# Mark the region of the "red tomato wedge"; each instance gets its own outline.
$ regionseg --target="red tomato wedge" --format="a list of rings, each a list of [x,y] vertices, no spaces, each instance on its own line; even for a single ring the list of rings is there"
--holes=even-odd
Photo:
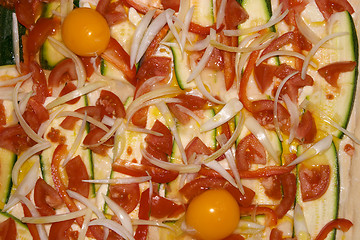
[[[63,84],[71,80],[73,80],[77,79],[77,75],[75,65],[72,59],[67,58],[63,60],[55,66],[55,67],[51,72],[49,76],[48,83],[49,87],[57,87],[61,84]]]
[[[99,106],[104,111],[105,115],[110,116],[108,117],[124,118],[126,114],[123,103],[121,101],[119,97],[114,93],[110,91],[106,90],[102,90],[100,93],[100,97],[98,99],[95,106]]]
[[[122,2],[112,2],[109,0],[100,0],[98,4],[97,5],[96,10],[102,14],[105,18],[109,26],[112,26],[123,21],[127,19],[127,15],[125,10],[123,6],[120,3]]]
[[[67,233],[74,221],[73,219],[69,220],[60,222],[53,223],[50,228],[49,236],[49,240],[57,240],[62,239],[67,240],[71,240]]]
[[[71,82],[67,82],[61,91],[59,95],[60,97],[69,93],[77,89],[77,87]],[[80,99],[80,97],[78,97],[76,98],[71,100],[65,103],[70,104],[76,104]]]
[[[283,189],[283,197],[281,201],[277,207],[275,209],[276,214],[279,219],[281,219],[288,211],[293,205],[295,200],[296,192],[296,179],[295,175],[291,173],[286,173],[288,174],[281,175],[280,178]]]
[[[0,238],[5,240],[15,240],[17,235],[17,231],[16,226],[14,219],[10,218],[9,218],[1,223],[0,224]]]
[[[330,181],[330,165],[321,165],[309,168],[302,164],[299,169],[300,188],[301,188],[302,199],[304,202],[313,200],[318,199],[325,193],[329,185]]]
[[[188,160],[189,159],[191,158],[193,154],[199,154],[208,155],[212,154],[213,151],[203,143],[201,139],[199,137],[195,137],[188,143],[185,149],[185,152]]]
[[[55,209],[53,208],[57,208],[60,207],[63,203],[63,202],[56,190],[54,189],[49,185],[41,178],[39,178],[36,183],[34,190],[34,199],[36,207],[40,214],[40,215],[44,216],[55,215]]]
[[[328,233],[334,229],[338,229],[344,232],[347,232],[353,225],[353,223],[349,220],[341,218],[339,218],[331,221],[324,226],[316,237],[315,240],[323,240],[327,238]]]
[[[265,190],[265,194],[269,197],[275,200],[280,200],[282,197],[281,184],[280,179],[277,175],[273,175],[275,176],[272,176],[264,178],[261,179],[261,183]]]
[[[85,165],[83,161],[79,155],[72,159],[66,164],[65,168],[68,178],[68,189],[69,189],[78,193],[87,198],[89,196],[89,192],[90,184],[86,182],[83,182],[83,180],[89,180],[89,176]]]
[[[185,207],[182,205],[177,204],[174,202],[166,198],[162,197],[155,193],[153,193],[151,199],[151,216],[155,218],[161,219],[167,217],[172,218],[177,217],[182,213],[185,211]],[[149,190],[145,190],[142,194],[149,194]]]
[[[116,40],[112,38],[110,38],[109,44],[107,48],[101,55],[101,57],[112,64],[124,74],[126,79],[133,85],[136,86],[136,82],[135,78],[136,72],[136,68],[134,67],[130,67],[130,56]]]
[[[36,144],[35,143],[35,142],[29,138],[21,126],[17,124],[18,125],[14,125],[6,127],[0,129],[0,147],[7,149],[17,154],[19,154],[28,148]]]
[[[338,62],[327,65],[319,69],[318,72],[331,86],[335,87],[339,87],[338,85],[338,81],[340,73],[348,72],[354,70],[357,64],[355,61],[345,61],[343,62]]]
[[[282,234],[283,236],[283,232],[277,228],[273,228],[271,231],[270,236],[270,240],[281,240],[283,239]]]
[[[263,146],[257,139],[253,134],[249,134],[240,141],[236,148],[235,158],[237,167],[239,171],[245,171],[250,169],[252,163],[261,164],[266,164],[266,154],[265,150]]]
[[[261,65],[256,66],[254,70],[254,74],[255,80],[260,91],[263,93],[268,89],[273,82],[274,73],[277,67],[278,66],[271,65],[264,63],[259,64]]]
[[[161,3],[164,9],[166,9],[170,8],[176,11],[177,13],[179,10],[180,4],[180,0],[161,0]]]
[[[0,100],[0,124],[1,126],[6,124],[6,117],[5,108],[2,100]]]
[[[29,229],[29,231],[31,235],[33,238],[33,240],[40,240],[39,234],[38,233],[37,228],[35,224],[26,224]],[[22,203],[22,206],[25,218],[26,217],[32,217],[32,215],[30,211],[24,203]]]
[[[33,97],[36,101],[42,104],[44,104],[46,97],[50,96],[49,95],[49,92],[46,79],[45,74],[44,72],[36,62],[31,62],[29,66],[30,70],[32,73],[33,86],[32,88],[35,94]]]
[[[104,115],[103,110],[101,106],[84,106],[86,107],[82,107],[74,111],[83,114],[87,113],[87,116],[93,117],[95,119],[99,121],[101,121]],[[61,122],[60,126],[65,129],[69,130],[73,130],[77,121],[82,120],[79,118],[68,116]]]
[[[171,132],[163,123],[158,120],[157,119],[151,130],[160,133],[164,135],[162,136],[157,136],[150,134],[146,135],[145,142],[149,145],[150,145],[155,149],[168,155],[171,155],[173,146],[173,140]]]
[[[310,111],[306,111],[303,115],[300,122],[298,127],[296,131],[296,137],[303,143],[311,143],[314,141],[317,131],[316,124],[314,119]]]
[[[237,26],[242,23],[246,21],[249,17],[249,16],[247,13],[240,4],[240,3],[235,0],[228,0],[226,5],[225,12],[225,20],[226,28],[229,29],[237,29]]]
[[[139,202],[140,198],[140,191],[139,184],[135,183],[131,184],[121,184],[111,185],[109,188],[109,197],[113,200],[128,213],[132,212],[135,209]]]
[[[347,0],[315,0],[315,2],[320,11],[325,19],[328,20],[331,16],[333,14],[337,12],[347,11],[351,14],[354,13],[354,10]]]

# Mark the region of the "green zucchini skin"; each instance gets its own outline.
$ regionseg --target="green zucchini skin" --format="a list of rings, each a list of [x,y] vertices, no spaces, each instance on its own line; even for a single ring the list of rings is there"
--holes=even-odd
[[[12,28],[12,17],[13,11],[8,9],[1,6],[0,7],[0,61],[0,66],[5,65],[14,65],[15,63],[15,59],[13,47]],[[26,28],[20,24],[18,24],[19,38],[21,59],[22,57],[22,43],[21,36],[25,34]]]

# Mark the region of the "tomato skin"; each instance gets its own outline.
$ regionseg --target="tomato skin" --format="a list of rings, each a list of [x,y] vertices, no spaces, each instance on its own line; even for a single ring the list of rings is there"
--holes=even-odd
[[[89,57],[79,56],[85,68],[87,77],[91,77],[95,70],[94,68],[94,64],[97,68],[99,66],[101,62],[101,58],[100,57],[96,57],[95,60],[95,64],[92,63],[94,57]]]
[[[5,108],[3,102],[3,100],[0,100],[0,126],[5,125],[6,125],[6,117]]]
[[[151,216],[159,219],[167,217],[171,218],[173,217],[177,217],[177,216],[185,211],[185,207],[183,205],[179,205],[170,200],[166,198],[162,197],[155,193],[152,194],[151,203]],[[146,190],[145,193],[149,194],[149,190]]]
[[[110,26],[114,25],[123,21],[127,18],[127,15],[124,8],[121,4],[121,1],[117,2],[112,2],[112,4],[110,0],[100,0],[98,4],[97,5],[96,10],[102,14],[106,20],[109,26]]]
[[[311,201],[320,198],[326,191],[329,185],[330,181],[330,165],[321,165],[314,167],[310,169],[303,164],[299,167],[300,188],[301,187],[302,198],[304,202]]]
[[[102,58],[111,63],[118,69],[124,73],[125,77],[132,85],[136,86],[136,81],[135,77],[136,73],[136,68],[130,66],[130,56],[116,40],[112,38],[111,37],[108,45],[106,49],[101,55]]]
[[[99,143],[102,137],[105,136],[106,132],[103,130],[97,127],[95,127],[87,134],[83,142],[84,145],[93,145]],[[114,143],[114,138],[112,137],[105,142],[105,143],[98,146],[89,146],[89,149],[98,154],[104,156],[106,155],[109,148],[109,145],[113,145]]]
[[[15,11],[19,22],[28,29],[35,23],[35,20],[37,16],[37,13],[42,10],[41,9],[40,2],[36,0],[16,0],[14,6],[15,4]]]
[[[176,179],[179,174],[178,172],[165,170],[158,167],[156,167],[144,165],[133,163],[129,163],[123,164],[118,162],[114,162],[112,166],[113,166],[113,170],[121,173],[136,177],[144,176],[148,176],[149,174],[152,178],[152,181],[158,183],[167,183],[172,181]]]
[[[124,118],[126,114],[124,106],[120,99],[117,95],[110,91],[106,90],[102,90],[98,99],[95,106],[99,106],[104,112],[104,114],[110,117],[115,116],[113,117],[120,118]]]
[[[354,13],[354,10],[347,0],[315,0],[315,2],[320,11],[325,19],[326,20],[328,20],[331,16],[333,14],[337,12],[345,11],[345,10],[349,12],[350,14]]]
[[[88,175],[86,167],[83,161],[79,155],[69,161],[66,165],[65,168],[68,178],[68,189],[69,189],[78,193],[87,198],[89,195],[90,184],[86,182],[83,182],[83,180],[89,180],[89,175]]]
[[[60,23],[59,19],[55,18],[40,18],[35,24],[33,28],[29,31],[27,43],[27,49],[29,52],[30,59],[33,59],[38,51],[40,50],[40,48],[43,44],[47,38],[47,37],[51,35],[59,28],[60,24]]]
[[[266,164],[266,153],[264,148],[260,142],[258,140],[253,134],[249,134],[241,140],[237,146],[235,156],[236,164],[239,171],[245,171],[250,169],[250,167],[251,163],[264,164]]]
[[[39,234],[38,233],[37,228],[35,224],[28,224],[30,223],[26,224],[29,229],[29,231],[33,238],[33,240],[40,240]],[[26,217],[32,217],[32,215],[30,211],[24,203],[21,203],[23,210],[25,218]]]
[[[49,87],[57,87],[61,84],[63,84],[71,80],[73,80],[77,79],[77,76],[75,64],[72,59],[68,58],[67,58],[58,63],[51,72],[49,76],[48,83]]]
[[[162,4],[165,10],[169,8],[174,10],[176,12],[180,11],[179,10],[180,4],[180,0],[161,0],[161,4]]]
[[[109,197],[113,200],[128,213],[132,212],[135,209],[139,202],[140,198],[140,191],[139,184],[135,183],[131,184],[122,184],[110,185],[109,190]]]
[[[295,200],[296,192],[296,179],[295,175],[291,173],[290,173],[285,174],[280,176],[281,183],[283,187],[283,197],[279,204],[275,209],[276,214],[279,219],[281,219],[288,211],[293,205]]]
[[[347,232],[353,225],[353,223],[349,220],[342,218],[337,218],[339,219],[335,219],[326,224],[321,230],[315,239],[316,240],[323,240],[327,237],[328,233],[334,229],[335,228],[340,230],[344,232]]]
[[[339,77],[340,73],[352,71],[354,70],[357,64],[355,61],[344,61],[342,62],[338,62],[327,65],[319,69],[318,72],[331,86],[335,87],[339,87],[337,82]]]
[[[95,119],[99,121],[101,121],[104,115],[103,114],[102,108],[99,106],[84,106],[86,107],[82,107],[74,111],[83,114],[87,113],[87,116],[93,117]],[[76,122],[80,120],[80,118],[79,118],[68,116],[61,122],[60,126],[65,129],[69,130],[73,130],[75,126]]]
[[[30,127],[36,132],[37,132],[39,128],[42,123],[49,119],[49,114],[45,107],[43,105],[39,103],[33,98],[33,97],[29,99],[28,104],[25,111],[23,115],[23,117]]]
[[[242,23],[246,21],[249,17],[249,16],[242,6],[241,7],[240,3],[235,0],[228,0],[226,5],[225,12],[225,20],[226,28],[229,29],[237,29],[237,26]]]
[[[235,53],[229,52],[227,51],[223,51],[223,57],[225,84],[226,90],[229,90],[232,86],[234,82],[235,77]],[[237,41],[233,41],[234,38],[232,37],[225,36],[225,35],[221,33],[220,36],[220,42],[226,45],[234,47],[237,47]],[[237,1],[232,1],[230,2],[234,2],[238,5]],[[226,19],[226,14],[225,16],[225,21]],[[229,0],[228,3],[229,5]]]
[[[238,234],[231,234],[231,235],[223,239],[224,240],[244,240],[246,239],[242,236]]]
[[[261,180],[262,186],[263,186],[265,190],[265,194],[269,197],[275,200],[280,200],[282,196],[281,187],[281,185],[280,178],[276,175],[265,178],[262,178]]]
[[[263,93],[268,89],[273,82],[274,73],[277,67],[278,66],[271,65],[264,63],[262,63],[257,66],[256,66],[254,70],[254,74],[255,80],[260,91]]]
[[[141,193],[139,210],[138,217],[139,219],[148,220],[150,215],[150,212],[149,189],[148,189]],[[139,225],[136,229],[135,236],[135,240],[146,240],[146,238],[148,231],[148,226],[146,225]]]
[[[298,127],[296,131],[296,138],[297,138],[303,143],[310,143],[314,142],[317,131],[316,124],[314,119],[310,111],[306,111],[303,115]]]
[[[54,208],[58,207],[64,203],[56,191],[41,178],[39,178],[36,183],[35,185],[34,192],[34,198],[35,204],[41,216],[44,216],[55,215],[55,211]]]
[[[17,233],[16,226],[14,219],[10,218],[8,218],[8,219],[0,223],[0,237],[1,239],[12,240],[16,240]]]
[[[208,155],[212,154],[213,151],[205,145],[199,137],[194,137],[187,145],[185,148],[185,152],[188,160],[189,159],[190,159],[193,154],[199,154]]]

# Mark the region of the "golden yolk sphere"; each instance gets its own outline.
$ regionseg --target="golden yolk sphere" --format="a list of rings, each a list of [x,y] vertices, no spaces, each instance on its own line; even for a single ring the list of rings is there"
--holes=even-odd
[[[61,31],[62,31],[62,38],[66,46],[72,51],[76,54],[82,56],[93,56],[101,54],[107,47],[110,39],[110,30],[108,25],[104,17],[100,13],[93,9],[89,8],[76,8],[68,14],[64,20]]]
[[[238,204],[232,195],[227,191],[223,189],[211,189],[213,190],[208,190],[194,198],[190,203],[186,212],[185,219],[187,226],[196,230],[198,237],[205,240],[215,240],[224,238],[231,234],[236,228],[240,219],[240,212]]]

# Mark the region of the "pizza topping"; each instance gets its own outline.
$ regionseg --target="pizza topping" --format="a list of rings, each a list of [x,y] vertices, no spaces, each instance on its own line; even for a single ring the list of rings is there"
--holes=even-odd
[[[326,191],[329,185],[330,181],[330,167],[327,165],[321,165],[309,168],[304,165],[300,166],[299,174],[301,191],[302,199],[305,202],[314,200],[320,198]]]
[[[43,180],[43,179],[39,178],[36,183],[35,185],[34,192],[34,198],[35,204],[40,214],[40,215],[44,216],[55,215],[55,209],[59,207],[63,204],[62,200],[55,189],[54,189]]]
[[[283,193],[283,198],[282,198],[280,203],[275,209],[276,214],[279,220],[280,219],[288,212],[288,210],[292,207],[295,200],[296,192],[296,177],[293,173],[289,173],[280,176],[280,180],[282,185]]]
[[[17,235],[17,231],[16,226],[14,219],[10,218],[8,218],[8,219],[0,223],[0,235],[2,239],[4,239],[15,240]]]
[[[61,84],[67,83],[69,81],[77,79],[77,77],[76,68],[74,63],[71,58],[70,60],[69,58],[64,60],[57,64],[53,70],[51,72],[49,76],[48,83],[49,87],[57,87]]]
[[[354,10],[347,0],[333,1],[335,0],[315,0],[315,2],[320,11],[325,19],[328,20],[332,14],[336,13],[337,12],[345,11],[345,10],[352,14],[353,12],[354,14]]]
[[[357,64],[353,61],[348,61],[350,62],[338,62],[327,65],[319,69],[318,72],[330,85],[334,87],[338,87],[338,81],[340,73],[352,71],[354,70]]]
[[[349,220],[343,218],[339,218],[331,221],[324,226],[316,237],[315,240],[323,240],[327,238],[328,233],[334,229],[338,229],[344,232],[347,232],[353,225],[353,223]]]

